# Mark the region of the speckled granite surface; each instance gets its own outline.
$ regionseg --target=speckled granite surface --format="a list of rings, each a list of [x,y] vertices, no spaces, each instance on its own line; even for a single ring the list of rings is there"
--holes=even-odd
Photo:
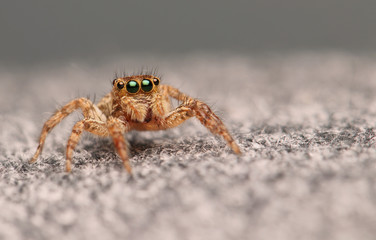
[[[87,96],[98,99],[110,90],[113,73],[124,68],[130,72],[141,66],[150,65],[142,59],[115,59],[104,64],[69,63],[62,66],[43,66],[31,69],[2,69],[0,95],[0,239],[232,239],[373,239],[376,234],[376,161],[375,138],[376,116],[376,58],[338,53],[302,53],[266,57],[206,56],[153,60],[150,64],[158,67],[164,82],[178,87],[184,92],[208,102],[223,119],[245,153],[242,157],[235,156],[222,140],[213,136],[194,119],[178,128],[163,132],[133,132],[127,136],[132,147],[131,163],[134,169],[134,178],[130,179],[114,151],[111,141],[85,135],[76,149],[72,174],[64,173],[64,154],[66,142],[74,122],[81,118],[79,113],[67,118],[49,135],[42,157],[33,165],[27,164],[37,145],[37,138],[43,123],[57,107],[76,97]]]

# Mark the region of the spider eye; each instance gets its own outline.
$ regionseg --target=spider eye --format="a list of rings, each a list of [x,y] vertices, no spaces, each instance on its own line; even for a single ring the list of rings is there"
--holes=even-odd
[[[117,79],[114,79],[112,83],[114,85]]]
[[[153,79],[154,85],[159,85],[159,81],[160,83],[159,79],[155,78]]]
[[[143,81],[142,79],[141,86],[142,90],[145,92],[149,92],[153,89],[153,85],[151,81],[146,79],[144,79]]]
[[[136,81],[132,80],[128,82],[126,86],[127,91],[130,93],[137,93],[139,89],[139,85]]]
[[[117,86],[119,90],[120,89],[124,88],[124,82],[118,82]]]

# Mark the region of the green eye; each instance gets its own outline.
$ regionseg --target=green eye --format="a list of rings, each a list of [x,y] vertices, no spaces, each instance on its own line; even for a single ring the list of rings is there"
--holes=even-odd
[[[127,91],[130,93],[137,93],[139,90],[139,85],[136,81],[132,80],[128,82],[126,86]]]
[[[141,85],[142,85],[141,87],[144,92],[149,92],[153,89],[153,85],[151,81],[146,79],[144,79],[143,81],[142,79]]]

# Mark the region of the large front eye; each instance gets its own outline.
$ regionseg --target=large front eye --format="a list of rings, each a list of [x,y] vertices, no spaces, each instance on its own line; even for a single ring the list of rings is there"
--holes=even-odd
[[[144,79],[143,81],[142,79],[141,86],[142,90],[145,92],[149,92],[153,89],[153,85],[151,81],[146,79]]]
[[[130,93],[137,93],[139,89],[139,85],[136,81],[132,80],[128,82],[126,86],[127,91]]]

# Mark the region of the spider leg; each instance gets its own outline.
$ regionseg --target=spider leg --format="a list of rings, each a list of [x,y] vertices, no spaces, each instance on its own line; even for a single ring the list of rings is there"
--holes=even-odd
[[[53,114],[44,124],[39,140],[39,144],[35,153],[33,157],[30,161],[30,163],[35,162],[42,151],[46,138],[49,132],[59,123],[72,112],[80,107],[84,115],[85,119],[98,119],[105,120],[106,118],[96,106],[89,100],[85,98],[80,98],[71,101]]]
[[[92,133],[96,135],[104,137],[109,135],[107,127],[105,123],[104,122],[92,119],[85,119],[76,123],[73,128],[70,137],[69,137],[66,149],[66,171],[69,172],[71,171],[71,164],[72,160],[73,152],[80,138],[83,131],[84,130]]]
[[[73,152],[79,140],[84,129],[84,120],[77,122],[74,126],[71,133],[70,137],[69,137],[66,149],[66,172],[70,172],[71,170],[71,163]]]
[[[108,119],[107,124],[108,130],[113,140],[116,149],[121,159],[122,159],[124,168],[131,174],[132,171],[131,168],[127,151],[127,145],[123,133],[129,131],[129,125],[126,123],[118,119],[112,117]]]
[[[241,152],[239,146],[237,145],[225,126],[218,116],[215,114],[213,112],[208,105],[200,101],[194,100],[195,102],[193,109],[197,117],[201,123],[203,125],[213,133],[221,136],[226,140],[228,144],[236,154],[241,154]]]
[[[189,107],[183,104],[179,106],[174,110],[172,111],[164,118],[164,124],[163,124],[166,129],[175,127],[181,124],[187,120],[195,115],[194,111]]]
[[[222,136],[226,140],[228,144],[236,154],[241,154],[240,148],[236,143],[223,123],[217,115],[212,111],[208,105],[203,102],[196,99],[190,97],[182,93],[178,90],[172,87],[164,85],[166,91],[170,96],[184,102],[168,115],[165,119],[165,123],[167,128],[174,127],[179,125],[189,118],[194,116],[211,132],[216,135]]]

